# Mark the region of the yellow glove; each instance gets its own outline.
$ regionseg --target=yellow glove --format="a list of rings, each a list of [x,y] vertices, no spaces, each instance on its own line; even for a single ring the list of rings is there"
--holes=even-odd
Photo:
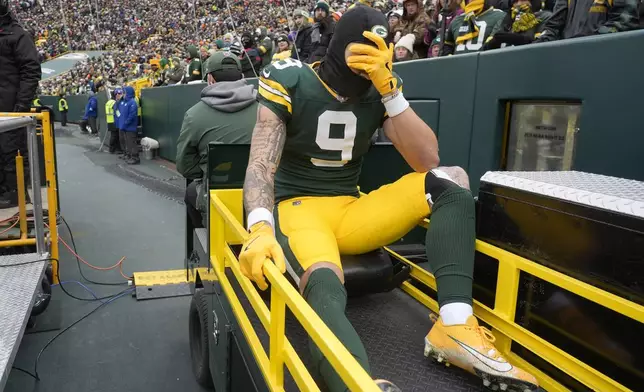
[[[270,225],[265,222],[259,222],[250,227],[250,234],[244,244],[239,258],[241,270],[244,275],[255,282],[261,290],[265,290],[268,286],[263,273],[263,264],[266,259],[271,259],[282,273],[286,271],[284,254],[274,235],[273,230]]]
[[[395,93],[397,89],[397,80],[392,73],[392,66],[394,46],[391,42],[388,48],[383,38],[369,31],[364,31],[363,36],[376,44],[378,48],[365,44],[354,44],[350,49],[352,55],[347,58],[347,64],[352,69],[365,72],[376,88],[383,97]]]

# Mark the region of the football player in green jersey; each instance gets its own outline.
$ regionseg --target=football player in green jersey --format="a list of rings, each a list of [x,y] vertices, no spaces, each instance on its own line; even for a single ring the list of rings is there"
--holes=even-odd
[[[443,48],[441,55],[460,54],[473,52],[481,50],[483,46],[496,32],[500,30],[506,13],[487,4],[485,0],[470,0],[464,8],[464,13],[456,16],[449,26],[445,34],[445,38]]]
[[[369,362],[361,340],[345,315],[346,295],[340,255],[365,253],[398,240],[432,212],[426,240],[428,258],[437,283],[440,315],[425,340],[425,354],[454,364],[482,377],[485,383],[505,389],[534,390],[538,386],[534,377],[508,363],[494,347],[491,332],[479,326],[472,310],[472,281],[475,243],[474,204],[465,172],[457,167],[439,168],[438,146],[435,134],[415,113],[401,92],[402,82],[392,71],[393,44],[386,44],[387,22],[382,12],[358,5],[341,17],[324,60],[310,66],[290,59],[274,63],[260,74],[258,94],[259,106],[244,187],[244,197],[249,235],[240,254],[241,271],[262,289],[268,288],[261,267],[269,257],[282,272],[288,271],[297,283],[302,296],[369,374]],[[363,156],[369,148],[371,136],[380,126],[415,172],[366,195],[358,195],[357,184]],[[332,391],[346,391],[346,386],[315,344],[309,344],[314,367]],[[377,380],[382,390],[398,390],[390,381]]]

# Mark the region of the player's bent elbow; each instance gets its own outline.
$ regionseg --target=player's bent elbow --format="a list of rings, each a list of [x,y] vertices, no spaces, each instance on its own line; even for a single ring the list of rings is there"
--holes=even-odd
[[[440,158],[438,154],[436,153],[433,154],[432,153],[428,159],[429,162],[428,163],[429,165],[432,169],[438,167],[440,163]]]
[[[427,153],[415,160],[414,164],[410,165],[414,171],[421,173],[429,171],[438,167],[440,162],[440,159],[437,153]]]

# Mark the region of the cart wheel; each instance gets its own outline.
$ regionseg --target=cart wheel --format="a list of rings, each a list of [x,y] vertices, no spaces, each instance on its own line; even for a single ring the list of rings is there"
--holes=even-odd
[[[49,304],[51,300],[51,294],[52,292],[50,283],[48,278],[45,276],[42,281],[36,293],[32,310],[31,316],[35,316],[39,315],[45,311]]]
[[[209,361],[208,326],[208,309],[207,298],[204,292],[203,288],[197,288],[191,300],[189,315],[189,336],[192,367],[196,380],[202,387],[213,389],[213,383],[212,376],[210,372]]]

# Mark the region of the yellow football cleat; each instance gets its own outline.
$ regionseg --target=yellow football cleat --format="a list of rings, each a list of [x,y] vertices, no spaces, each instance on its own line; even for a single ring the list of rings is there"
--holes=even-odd
[[[432,314],[430,317],[434,323],[433,327],[425,338],[425,357],[431,356],[437,361],[448,366],[452,364],[481,377],[485,386],[493,390],[527,392],[535,392],[538,388],[538,383],[534,376],[519,368],[509,363],[493,345],[495,338],[487,328],[479,326],[477,320],[474,316],[470,316],[465,324],[459,325],[445,326],[440,318]]]

